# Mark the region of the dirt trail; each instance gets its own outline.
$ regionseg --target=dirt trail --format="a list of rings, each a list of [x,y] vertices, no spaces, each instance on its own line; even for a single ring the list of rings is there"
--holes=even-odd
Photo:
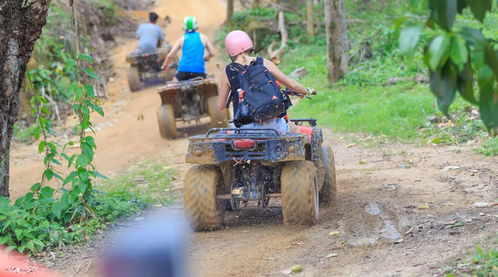
[[[163,161],[168,165],[174,165],[180,168],[180,174],[184,163],[184,155],[187,143],[186,139],[167,141],[160,138],[156,118],[156,109],[161,104],[155,88],[149,88],[136,93],[130,93],[127,87],[126,76],[126,71],[129,66],[125,61],[125,56],[136,48],[137,41],[131,40],[121,40],[121,45],[113,50],[112,58],[116,75],[113,82],[108,83],[108,92],[110,99],[105,103],[104,108],[106,115],[104,119],[95,117],[96,137],[98,148],[96,155],[96,165],[98,170],[111,176],[127,167],[134,162],[154,159]],[[157,2],[155,10],[162,18],[168,14],[173,20],[166,30],[166,39],[172,43],[183,34],[183,18],[188,15],[193,15],[197,17],[200,26],[199,30],[213,39],[216,31],[223,22],[225,13],[223,3],[219,0],[201,1],[197,0],[171,1],[162,0]],[[14,145],[11,157],[11,196],[13,200],[27,192],[30,186],[39,180],[43,169],[41,156],[37,155],[36,145]],[[184,129],[186,136],[198,132],[204,131],[206,126],[198,126]],[[208,73],[215,74],[219,73],[213,60],[207,64]],[[132,12],[136,16],[147,17],[147,12]]]
[[[406,145],[390,145],[380,150],[346,147],[347,143],[326,131],[326,144],[332,146],[335,152],[339,190],[339,199],[336,208],[322,208],[319,224],[310,228],[282,226],[281,208],[277,207],[260,210],[248,210],[230,214],[226,220],[226,229],[213,233],[196,233],[192,251],[194,269],[200,269],[198,276],[284,276],[282,272],[296,264],[304,266],[304,272],[299,276],[433,276],[448,258],[460,255],[468,250],[472,251],[476,244],[485,243],[496,235],[498,228],[498,207],[478,208],[472,205],[476,202],[493,202],[498,196],[498,161],[494,158],[483,158],[474,154],[469,146],[459,147],[430,147],[416,148]],[[340,232],[339,237],[330,237],[329,232]],[[338,256],[328,258],[329,253]]]
[[[335,208],[322,208],[319,224],[310,228],[282,226],[281,209],[277,206],[261,210],[249,209],[227,215],[224,228],[220,231],[194,234],[191,250],[193,276],[283,276],[282,271],[296,264],[303,265],[304,271],[298,276],[432,276],[447,258],[456,256],[495,235],[498,228],[498,207],[477,208],[472,205],[476,202],[493,202],[498,196],[498,161],[494,158],[485,158],[474,154],[471,146],[413,148],[409,145],[391,144],[375,149],[367,149],[356,146],[348,147],[349,142],[326,131],[325,144],[333,147],[336,159],[339,190],[339,200]],[[159,99],[154,88],[131,94],[126,87],[124,56],[135,48],[136,42],[127,40],[113,52],[116,79],[108,85],[111,101],[105,104],[106,118],[97,122],[97,165],[99,170],[110,175],[136,161],[156,159],[175,166],[180,177],[187,166],[183,161],[187,140],[166,141],[161,139],[157,130],[155,114]],[[171,41],[181,35],[181,20],[186,14],[198,16],[202,31],[211,36],[223,20],[224,10],[221,0],[193,0],[173,1],[159,0],[155,10],[162,15],[170,15],[173,21],[166,31],[167,39]],[[12,156],[12,193],[14,197],[23,193],[41,174],[40,161],[36,161],[35,146],[16,146]],[[83,264],[97,265],[101,249],[97,241],[86,247],[76,246],[64,256],[46,263],[68,276],[92,276],[93,269],[84,274],[78,271]],[[339,231],[339,237],[329,237],[331,231]],[[217,65],[210,63],[209,70],[214,73]],[[188,135],[202,128],[186,129]],[[326,258],[330,254],[337,254],[337,257]]]

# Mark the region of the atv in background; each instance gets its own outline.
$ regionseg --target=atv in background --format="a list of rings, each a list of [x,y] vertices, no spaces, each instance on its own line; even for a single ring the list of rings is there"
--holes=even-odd
[[[216,81],[211,75],[206,78],[201,77],[183,81],[174,81],[168,82],[166,86],[159,88],[159,94],[161,98],[161,105],[157,111],[157,117],[160,135],[166,139],[173,139],[178,137],[178,133],[176,125],[177,121],[185,123],[200,123],[201,118],[205,116],[210,116],[210,126],[213,128],[228,127],[228,121],[229,117],[227,111],[220,111],[217,107],[217,101],[218,93]]]
[[[137,50],[126,56],[126,60],[130,65],[127,74],[128,85],[131,92],[141,89],[145,85],[164,84],[164,83],[173,79],[176,72],[175,68],[169,68],[164,71],[161,70],[161,66],[172,47],[169,43],[163,43],[163,46],[155,51],[143,51]]]
[[[247,129],[241,128],[233,129],[225,128],[211,129],[207,134],[191,137],[185,162],[197,164],[187,171],[184,181],[184,202],[187,215],[194,230],[213,230],[221,227],[225,210],[234,211],[249,205],[264,207],[268,206],[272,198],[279,198],[282,207],[284,224],[315,224],[318,219],[320,203],[327,204],[334,203],[337,195],[334,157],[332,149],[322,145],[322,130],[316,126],[316,120],[312,119],[290,120],[297,125],[299,133],[280,134],[274,129]]]

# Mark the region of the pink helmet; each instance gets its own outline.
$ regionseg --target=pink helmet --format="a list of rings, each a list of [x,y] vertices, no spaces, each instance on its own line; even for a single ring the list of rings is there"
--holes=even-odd
[[[243,31],[239,30],[236,30],[231,32],[226,36],[225,41],[225,48],[228,55],[232,57],[236,56],[250,49],[254,46],[252,41],[248,34]]]

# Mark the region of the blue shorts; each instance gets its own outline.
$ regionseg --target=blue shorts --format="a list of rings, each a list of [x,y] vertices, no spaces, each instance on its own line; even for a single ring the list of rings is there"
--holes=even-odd
[[[240,128],[262,129],[275,129],[277,132],[282,133],[287,133],[288,131],[288,125],[285,119],[281,118],[275,118],[268,121],[261,123],[252,123],[244,125],[243,124]]]

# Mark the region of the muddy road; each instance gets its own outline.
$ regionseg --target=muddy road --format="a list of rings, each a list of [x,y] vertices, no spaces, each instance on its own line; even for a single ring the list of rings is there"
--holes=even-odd
[[[339,189],[339,200],[335,208],[322,208],[319,225],[309,227],[282,226],[281,210],[277,204],[265,209],[249,209],[227,214],[224,228],[216,232],[196,233],[193,237],[190,252],[194,276],[283,276],[286,269],[297,264],[305,269],[299,276],[433,276],[448,258],[459,256],[476,245],[489,242],[498,230],[498,206],[476,207],[474,203],[493,203],[498,196],[498,158],[486,158],[473,154],[472,145],[445,147],[416,147],[400,144],[386,144],[374,149],[351,145],[349,141],[325,129],[325,144],[334,148]],[[178,176],[176,186],[180,187],[183,174],[188,167],[184,162],[187,139],[164,141],[159,136],[155,113],[160,103],[155,87],[131,94],[127,88],[125,55],[135,48],[136,40],[120,39],[120,46],[113,50],[114,69],[117,74],[108,85],[110,99],[103,105],[107,116],[96,121],[98,151],[96,161],[98,170],[112,177],[133,163],[146,160],[156,160],[174,168]],[[225,8],[222,0],[190,0],[176,1],[158,0],[154,10],[162,16],[169,15],[173,20],[166,30],[167,39],[172,42],[182,34],[181,25],[185,15],[197,15],[201,30],[213,39],[216,29],[224,21]],[[67,251],[66,256],[45,259],[47,264],[66,276],[94,276],[102,248],[100,242],[93,242]],[[12,197],[21,196],[41,175],[41,158],[35,154],[36,146],[15,145],[12,157]],[[184,128],[185,136],[208,129],[206,125]],[[210,62],[208,66],[211,73],[219,73],[216,63]],[[145,18],[148,13],[133,11],[134,16]],[[339,232],[331,237],[330,232]],[[82,266],[89,266],[82,271]]]

